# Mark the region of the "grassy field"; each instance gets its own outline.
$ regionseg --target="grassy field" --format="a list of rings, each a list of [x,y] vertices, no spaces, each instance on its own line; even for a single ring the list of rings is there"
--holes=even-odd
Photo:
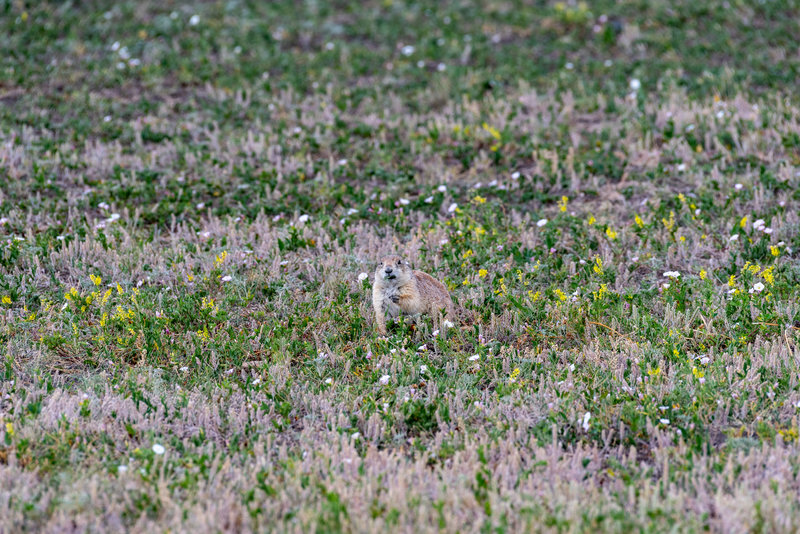
[[[800,265],[800,47],[800,4],[795,1],[462,2],[339,1],[335,2],[6,2],[0,12],[0,532],[434,531],[793,532],[800,530]],[[444,336],[429,321],[393,324],[388,337],[377,336],[370,302],[372,275],[380,256],[396,253],[445,282],[468,318]]]

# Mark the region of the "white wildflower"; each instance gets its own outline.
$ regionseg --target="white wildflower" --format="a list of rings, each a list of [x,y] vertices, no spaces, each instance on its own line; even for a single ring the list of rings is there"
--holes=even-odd
[[[163,445],[159,444],[154,444],[152,447],[152,451],[157,455],[161,455],[165,453],[165,448]]]

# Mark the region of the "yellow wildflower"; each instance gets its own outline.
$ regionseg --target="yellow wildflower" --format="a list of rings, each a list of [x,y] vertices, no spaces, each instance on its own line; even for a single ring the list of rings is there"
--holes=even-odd
[[[705,270],[706,269],[701,269],[700,273],[699,271],[699,276],[701,280],[705,280],[707,273]]]
[[[101,277],[93,274],[90,274],[90,278],[94,285],[99,287],[102,281]]]
[[[205,342],[209,341],[210,337],[211,337],[209,332],[207,326],[204,326],[203,330],[199,330],[196,332],[199,338],[204,342]]]
[[[593,267],[593,271],[597,274],[601,276],[602,276],[604,272],[603,269],[603,264],[601,259],[599,256],[595,256],[595,263]]]
[[[771,254],[775,257],[779,256],[780,252],[777,246],[771,246],[770,249]]]
[[[601,300],[603,299],[607,292],[607,284],[602,284],[597,292],[593,292],[593,299],[596,300]]]
[[[2,297],[2,303],[7,305],[12,303],[12,299],[7,295],[6,295]]]
[[[500,289],[495,291],[496,294],[501,294],[505,295],[507,292],[507,287],[504,281],[504,277],[499,278],[500,285]]]
[[[566,196],[562,196],[560,201],[558,203],[559,208],[561,212],[565,212],[567,211],[568,197]]]
[[[488,275],[488,271],[485,269],[480,269],[478,274],[480,278],[483,278],[487,276]]]
[[[662,222],[668,231],[672,231],[675,225],[675,215],[674,211],[670,211],[670,215],[669,219],[666,219],[662,218]]]
[[[772,266],[763,270],[761,273],[762,278],[770,285],[773,285],[774,281],[774,270],[775,268],[776,267]]]
[[[617,232],[616,232],[609,227],[607,227],[605,232],[608,237],[612,240],[616,239],[617,235]]]
[[[635,221],[636,225],[640,228],[642,228],[644,223],[640,216],[638,215],[639,214],[635,215]]]
[[[488,132],[491,136],[498,140],[502,139],[501,138],[501,135],[499,131],[495,128],[491,126],[489,126],[485,121],[482,125],[483,129]]]

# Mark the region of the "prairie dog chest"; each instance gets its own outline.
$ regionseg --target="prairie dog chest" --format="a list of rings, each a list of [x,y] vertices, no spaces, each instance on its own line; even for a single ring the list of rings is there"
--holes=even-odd
[[[390,316],[395,317],[399,315],[402,311],[399,305],[394,302],[394,300],[398,300],[399,294],[399,288],[392,285],[386,285],[381,292],[381,299],[383,306]]]

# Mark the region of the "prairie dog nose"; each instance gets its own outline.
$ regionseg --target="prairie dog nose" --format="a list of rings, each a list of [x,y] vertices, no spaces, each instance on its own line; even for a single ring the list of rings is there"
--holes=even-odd
[[[390,267],[386,267],[385,270],[386,273],[388,274],[392,273],[393,269]]]

